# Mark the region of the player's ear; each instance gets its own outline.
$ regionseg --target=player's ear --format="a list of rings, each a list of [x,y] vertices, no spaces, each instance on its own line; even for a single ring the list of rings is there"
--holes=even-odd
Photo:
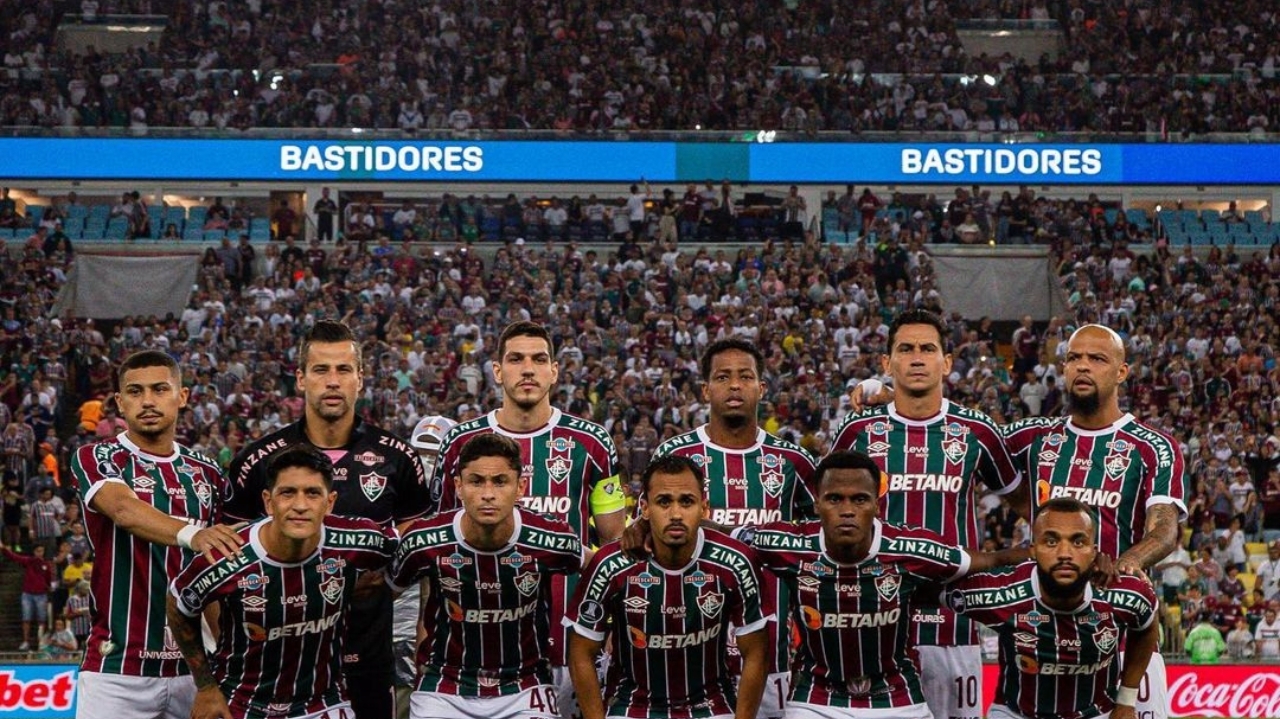
[[[268,516],[271,514],[270,509],[270,503],[271,491],[268,489],[264,489],[262,492],[262,496],[264,511]]]

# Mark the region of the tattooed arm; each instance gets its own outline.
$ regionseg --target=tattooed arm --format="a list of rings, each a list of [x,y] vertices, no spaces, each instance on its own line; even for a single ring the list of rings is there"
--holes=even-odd
[[[170,630],[186,661],[197,688],[197,693],[191,715],[191,719],[233,719],[229,708],[216,679],[211,672],[201,638],[200,617],[188,617],[178,609],[176,598],[171,593],[167,598],[167,613]]]
[[[1148,509],[1143,539],[1132,546],[1117,559],[1116,568],[1120,574],[1136,575],[1168,556],[1175,548],[1180,537],[1179,514],[1177,507],[1172,504],[1165,503],[1153,505]]]

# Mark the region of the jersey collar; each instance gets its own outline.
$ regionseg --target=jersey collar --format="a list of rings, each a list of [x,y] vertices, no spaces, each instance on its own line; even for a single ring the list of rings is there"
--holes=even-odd
[[[747,454],[756,451],[764,444],[767,434],[764,429],[758,427],[755,441],[751,446],[744,448],[729,448],[719,445],[711,440],[706,430],[707,425],[701,425],[695,431],[700,441],[708,446],[713,447],[718,451],[728,454]]]
[[[1093,437],[1108,435],[1113,434],[1132,421],[1134,421],[1134,416],[1130,413],[1124,413],[1122,416],[1109,426],[1095,430],[1085,429],[1075,425],[1072,418],[1069,415],[1065,424],[1069,431],[1080,436]]]
[[[664,567],[651,557],[648,563],[653,567],[664,574],[674,576],[683,574],[696,564],[700,560],[703,550],[705,539],[705,534],[703,528],[697,527],[696,544],[690,561],[683,567],[676,569],[669,569]]]
[[[1090,608],[1094,597],[1091,582],[1085,585],[1083,598],[1081,604],[1077,608],[1067,611],[1061,611],[1055,610],[1045,604],[1038,572],[1034,565],[1031,571],[1031,581],[1033,594],[1038,602],[1054,613],[1071,615],[1078,614]]]
[[[546,433],[559,424],[562,414],[558,408],[553,407],[551,416],[545,425],[530,432],[521,433],[511,430],[500,425],[497,418],[497,410],[492,411],[486,415],[486,419],[489,426],[495,433],[514,438],[527,438],[534,437]]]
[[[944,398],[941,405],[938,413],[926,419],[918,419],[908,418],[898,413],[896,409],[896,403],[891,402],[887,407],[887,411],[890,417],[908,426],[921,427],[931,425],[943,420],[949,412],[949,400]]]
[[[126,432],[122,432],[117,435],[117,441],[133,454],[140,458],[151,462],[170,463],[177,461],[180,455],[179,445],[175,440],[174,444],[174,450],[170,455],[166,456],[156,455],[143,450],[139,446],[129,439]]]
[[[518,506],[513,509],[514,525],[513,532],[507,544],[497,550],[487,551],[478,549],[467,543],[462,529],[462,518],[465,513],[465,509],[458,509],[452,521],[452,526],[459,545],[472,553],[483,555],[497,555],[508,551],[515,546],[521,533],[523,524],[522,517],[522,511]]]

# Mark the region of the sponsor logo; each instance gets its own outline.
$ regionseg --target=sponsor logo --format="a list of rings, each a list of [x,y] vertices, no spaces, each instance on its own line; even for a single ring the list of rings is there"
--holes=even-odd
[[[515,585],[517,589],[522,595],[531,596],[537,591],[541,583],[540,574],[536,572],[531,572],[517,575]]]
[[[570,497],[564,496],[555,497],[551,496],[537,496],[535,497],[521,497],[520,502],[522,507],[532,512],[552,516],[567,516],[572,507],[572,501]]]
[[[1060,455],[1057,451],[1049,450],[1044,450],[1039,453],[1038,457],[1040,465],[1045,466],[1053,465],[1058,459]]]
[[[73,708],[76,684],[74,671],[62,672],[50,678],[36,678],[26,681],[19,680],[14,670],[0,670],[0,711],[5,713],[14,712],[19,714],[29,712],[55,712],[67,716]]]
[[[1016,646],[1023,649],[1034,650],[1038,645],[1038,637],[1034,634],[1027,632],[1017,631],[1012,634]]]
[[[718,637],[722,629],[722,624],[718,623],[710,627],[694,632],[682,634],[658,635],[645,635],[636,628],[631,627],[633,645],[638,648],[661,649],[683,649],[704,644]],[[639,639],[643,643],[636,643]]]
[[[324,632],[333,628],[341,618],[341,613],[336,613],[320,619],[298,622],[272,628],[266,632],[266,640],[270,641],[286,637],[294,637],[320,633]]]
[[[531,556],[522,554],[517,550],[513,550],[513,553],[500,559],[500,564],[506,566],[510,566],[518,570],[526,564],[534,560]]]
[[[628,578],[628,583],[638,585],[643,587],[654,586],[661,583],[661,578],[651,574],[646,570],[638,574]]]
[[[453,592],[461,592],[464,583],[460,580],[452,577],[441,577],[439,580],[440,585],[443,590]]]
[[[375,472],[371,472],[366,474],[361,474],[359,478],[359,484],[363,493],[367,497],[370,502],[376,501],[382,494],[387,485],[387,477]]]
[[[798,576],[797,582],[800,588],[808,590],[817,591],[821,584],[821,580],[816,577],[806,575]]]
[[[954,494],[961,492],[964,486],[964,477],[939,474],[898,474],[890,476],[888,490],[898,492],[940,492]]]
[[[236,587],[249,591],[258,591],[270,583],[270,577],[265,576],[253,573],[237,581]]]
[[[685,619],[687,612],[687,607],[682,604],[680,605],[670,606],[664,605],[662,611],[664,615],[679,619]]]
[[[194,610],[199,609],[202,605],[199,593],[192,587],[185,587],[180,592],[180,596],[182,601],[186,608]]]
[[[1280,673],[1272,671],[1258,671],[1252,667],[1240,667],[1233,670],[1223,668],[1213,672],[1203,669],[1192,669],[1178,677],[1169,686],[1171,716],[1188,717],[1240,717],[1255,718],[1280,716]],[[1215,682],[1215,677],[1225,680]]]
[[[639,596],[633,596],[626,599],[622,602],[627,612],[638,612],[642,613],[646,610],[650,603],[647,599]]]
[[[564,437],[554,437],[546,442],[545,446],[553,452],[562,453],[566,453],[570,452],[576,447],[576,443],[573,439]]]
[[[887,454],[890,448],[888,443],[882,441],[879,441],[868,444],[866,448],[867,452],[870,456],[883,456]]]
[[[714,619],[719,616],[722,607],[724,603],[723,595],[720,593],[709,593],[700,596],[697,600],[698,605],[704,616],[710,619]]]
[[[456,552],[449,556],[441,558],[439,561],[441,565],[454,567],[467,566],[473,563],[471,559]]]
[[[246,612],[263,612],[268,602],[266,598],[259,595],[250,595],[242,598],[241,602]]]
[[[700,570],[695,570],[695,572],[688,576],[684,577],[684,583],[693,585],[696,587],[700,588],[713,581],[713,578]]]
[[[1062,445],[1065,441],[1065,436],[1060,433],[1051,433],[1045,437],[1044,444],[1050,447],[1056,447]]]
[[[780,509],[734,509],[714,508],[711,513],[712,522],[726,526],[737,527],[757,526],[783,520],[782,513]]]
[[[963,437],[969,434],[970,431],[968,427],[956,422],[951,422],[944,425],[943,428],[944,435],[948,437]]]
[[[704,454],[699,453],[695,454],[689,455],[689,459],[693,462],[700,468],[704,469],[711,461],[710,457]]]
[[[858,629],[887,627],[897,623],[902,612],[898,607],[887,611],[862,613],[833,613],[823,614],[811,607],[802,606],[801,610],[807,627],[813,630],[828,628],[847,628]]]
[[[385,461],[384,456],[371,452],[367,451],[353,456],[353,460],[367,466],[372,467],[380,464]]]
[[[340,570],[346,566],[346,559],[334,557],[329,557],[321,561],[318,566],[318,569],[322,574],[329,575],[337,574]]]
[[[820,578],[828,575],[833,574],[832,570],[819,562],[811,562],[801,561],[799,567],[802,572],[807,572],[815,576]]]
[[[283,604],[287,606],[294,605],[299,605],[304,606],[307,602],[307,598],[305,594],[298,595],[285,596],[283,599]]]
[[[1038,627],[1041,624],[1051,622],[1051,618],[1047,615],[1037,610],[1033,610],[1029,613],[1015,615],[1015,622],[1024,623],[1034,628]]]
[[[460,617],[455,620],[470,623],[501,623],[521,620],[535,613],[541,603],[537,600],[518,607],[502,609],[469,609],[463,610],[455,604],[449,609],[452,618],[454,608],[458,611]]]
[[[155,492],[156,481],[150,477],[142,476],[134,478],[132,487],[133,485],[134,492],[151,493]]]
[[[883,421],[879,421],[872,424],[869,429],[870,433],[878,435],[883,435],[889,433],[889,425]]]
[[[1050,499],[1060,497],[1073,497],[1086,504],[1098,508],[1105,508],[1114,509],[1118,508],[1122,500],[1122,495],[1118,492],[1092,488],[1051,485],[1047,480],[1037,480],[1037,487],[1038,504],[1043,504]]]

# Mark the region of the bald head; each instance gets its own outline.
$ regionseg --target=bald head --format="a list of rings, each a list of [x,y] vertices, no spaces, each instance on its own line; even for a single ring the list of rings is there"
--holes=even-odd
[[[1120,335],[1107,326],[1099,324],[1085,324],[1073,332],[1068,341],[1068,347],[1075,343],[1077,337],[1085,337],[1106,338],[1117,353],[1117,359],[1124,360],[1126,352],[1124,343]]]

